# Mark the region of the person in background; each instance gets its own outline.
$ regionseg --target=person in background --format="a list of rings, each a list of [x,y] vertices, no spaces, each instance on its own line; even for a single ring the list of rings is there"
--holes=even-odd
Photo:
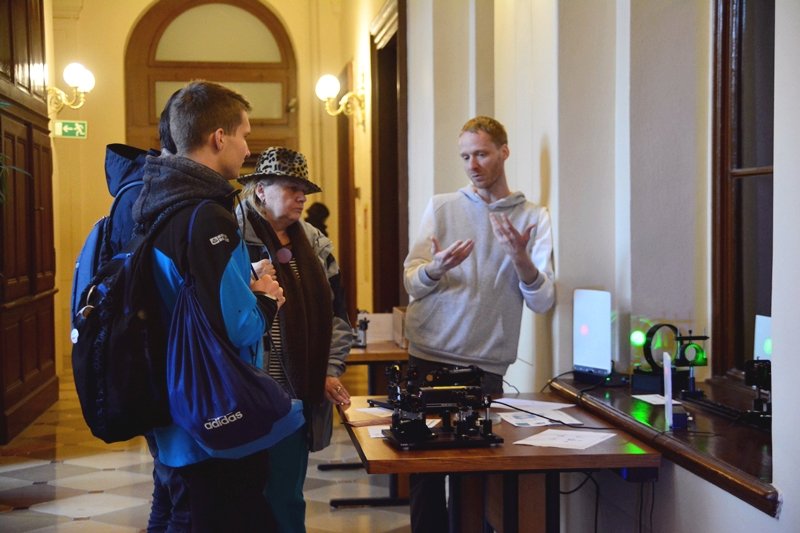
[[[153,458],[153,476],[154,486],[152,495],[151,508],[147,528],[147,533],[181,533],[191,531],[191,514],[188,487],[176,470],[163,464],[158,457],[158,448],[154,432],[148,432],[145,436],[149,450]],[[175,155],[177,149],[170,133],[169,109],[173,100],[180,93],[180,89],[173,93],[166,103],[160,116],[159,127],[159,138],[161,146],[161,153],[167,155]]]
[[[551,223],[547,209],[527,201],[521,192],[511,192],[503,166],[510,153],[505,128],[492,117],[478,116],[464,124],[458,139],[459,153],[470,184],[453,193],[434,195],[423,214],[420,231],[404,263],[404,285],[411,299],[406,314],[406,335],[409,341],[409,366],[414,366],[424,375],[439,368],[451,369],[475,365],[484,371],[481,385],[484,393],[494,397],[502,396],[504,375],[509,365],[516,360],[523,304],[538,313],[545,313],[554,303]],[[412,532],[460,531],[456,517],[448,515],[445,497],[444,474],[412,474],[410,480],[410,506]]]
[[[307,207],[305,221],[318,229],[326,236],[328,236],[327,227],[325,222],[329,216],[330,212],[326,205],[320,202],[316,202]]]
[[[243,186],[243,199],[237,213],[251,261],[270,259],[277,279],[285,291],[286,301],[265,340],[265,368],[292,396],[303,401],[306,424],[303,431],[273,448],[270,455],[271,476],[265,491],[282,533],[304,532],[305,505],[303,491],[309,451],[318,451],[329,445],[332,433],[332,404],[349,405],[349,394],[339,379],[345,370],[345,359],[352,343],[352,330],[348,319],[339,269],[334,257],[332,243],[321,231],[300,219],[307,195],[322,191],[309,177],[306,159],[301,153],[283,147],[270,147],[260,155],[254,172],[239,179]]]
[[[250,105],[241,95],[216,83],[197,81],[190,83],[171,99],[168,112],[169,130],[176,149],[175,155],[164,153],[157,157],[148,157],[144,171],[144,187],[133,208],[133,217],[141,231],[146,231],[162,213],[187,201],[192,203],[177,210],[155,237],[153,245],[153,278],[162,308],[162,324],[167,331],[186,268],[192,271],[199,302],[213,327],[227,338],[243,360],[260,365],[262,357],[262,336],[268,330],[285,298],[280,285],[268,275],[251,280],[251,265],[232,211],[236,193],[229,181],[237,178],[242,165],[248,154],[247,137],[250,132],[248,113]],[[153,429],[160,463],[177,471],[188,488],[192,532],[238,531],[251,532],[275,530],[274,518],[264,500],[263,491],[268,475],[269,445],[261,441],[234,459],[211,458],[185,429],[174,424]],[[273,439],[279,440],[295,432],[303,423],[301,409],[292,409],[273,425]],[[186,236],[196,201],[212,200],[198,210],[189,243]]]

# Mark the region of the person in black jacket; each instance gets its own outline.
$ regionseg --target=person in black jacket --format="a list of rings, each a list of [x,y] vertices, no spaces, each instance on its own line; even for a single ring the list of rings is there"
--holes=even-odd
[[[249,154],[246,138],[250,130],[247,113],[251,107],[241,95],[215,83],[196,81],[187,85],[172,100],[169,110],[170,133],[177,151],[175,155],[163,153],[158,157],[148,157],[145,167],[145,184],[133,208],[133,217],[140,230],[146,231],[161,214],[187,201],[212,200],[200,209],[187,244],[189,219],[195,204],[178,209],[155,238],[153,246],[154,283],[162,305],[162,321],[168,325],[187,267],[192,273],[199,303],[215,331],[228,339],[244,361],[261,364],[261,337],[268,329],[284,299],[280,285],[269,276],[250,280],[250,263],[232,213],[235,190],[228,181],[237,178],[243,161]],[[160,463],[176,470],[188,486],[192,531],[271,531],[275,522],[262,495],[268,472],[268,443],[259,442],[233,459],[212,458],[187,431],[174,424],[154,430]],[[277,439],[294,432],[303,424],[301,408],[292,408],[275,422],[272,436]],[[271,416],[272,405],[264,405],[265,418]]]
[[[185,482],[176,470],[162,463],[159,458],[157,442],[153,432],[148,432],[145,436],[151,454],[153,458],[153,479],[154,483],[150,514],[148,520],[147,533],[179,533],[191,531],[191,514],[188,488]],[[160,116],[159,127],[159,137],[163,154],[175,154],[177,149],[170,133],[169,109],[173,100],[180,91],[175,91],[168,100]],[[144,157],[140,163],[144,166]],[[158,155],[156,152],[148,155]]]

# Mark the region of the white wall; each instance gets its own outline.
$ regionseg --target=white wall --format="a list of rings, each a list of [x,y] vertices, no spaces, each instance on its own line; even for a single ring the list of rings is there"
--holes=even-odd
[[[533,2],[495,2],[494,53],[495,117],[506,126],[509,136],[510,156],[506,164],[506,171],[511,189],[522,191],[528,199],[547,207],[554,221],[558,219],[559,207],[557,200],[559,167],[558,152],[558,75],[557,52],[558,47],[557,2],[550,0],[537,0]],[[505,380],[522,391],[530,391],[539,386],[553,374],[553,369],[557,367],[552,346],[553,314],[537,315],[524,309],[517,362],[510,367]],[[558,239],[558,225],[554,223],[554,238]]]
[[[650,2],[634,1],[631,6],[630,47],[630,115],[631,203],[632,313],[656,319],[688,320],[696,332],[708,331],[707,282],[707,273],[710,268],[707,219],[710,201],[707,195],[710,171],[710,70],[711,2],[690,2],[684,1]]]
[[[797,266],[800,261],[800,241],[797,230],[800,226],[800,180],[797,173],[800,168],[800,152],[797,148],[797,141],[800,137],[800,33],[800,4],[794,0],[776,0],[775,56],[775,112],[773,238],[773,281],[772,302],[773,324],[772,329],[775,354],[781,354],[773,359],[772,385],[774,394],[773,431],[773,462],[774,484],[781,492],[783,504],[779,531],[800,531],[800,478],[796,475],[800,470],[800,459],[797,453],[797,444],[800,439],[799,420],[796,398],[796,378],[800,371],[800,360],[792,350],[797,335],[796,330],[797,303],[800,299],[800,282],[797,275]]]

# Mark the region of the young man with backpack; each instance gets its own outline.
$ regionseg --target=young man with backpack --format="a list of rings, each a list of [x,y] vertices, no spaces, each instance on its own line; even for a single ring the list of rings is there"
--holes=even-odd
[[[162,322],[168,328],[186,268],[193,273],[198,299],[214,330],[226,337],[245,361],[261,366],[261,338],[268,329],[284,298],[280,286],[268,275],[251,281],[249,260],[232,213],[235,190],[228,181],[238,177],[240,168],[249,153],[246,138],[250,131],[248,102],[240,95],[218,84],[200,81],[189,84],[171,99],[169,111],[170,132],[177,154],[162,153],[160,157],[148,157],[144,173],[144,187],[133,209],[133,219],[145,233],[161,214],[176,205],[192,200],[197,201],[174,212],[153,240],[153,278],[160,301]],[[193,531],[270,531],[274,524],[262,495],[268,471],[268,450],[251,450],[248,455],[231,459],[212,458],[184,429],[174,424],[154,429],[160,462],[176,471],[187,482]],[[198,209],[188,244],[187,231],[197,203],[202,200],[211,201]],[[293,409],[285,417],[298,417],[298,428],[302,423],[302,413]]]

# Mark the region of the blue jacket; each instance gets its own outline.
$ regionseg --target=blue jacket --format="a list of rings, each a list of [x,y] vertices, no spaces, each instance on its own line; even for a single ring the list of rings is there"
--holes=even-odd
[[[134,207],[134,219],[145,227],[152,222],[157,214],[176,202],[190,198],[215,200],[199,210],[191,239],[191,246],[187,246],[186,236],[193,205],[183,208],[173,215],[154,241],[154,283],[163,305],[163,319],[167,329],[188,262],[195,281],[198,298],[212,326],[218,333],[227,337],[245,361],[260,367],[262,363],[261,338],[275,316],[277,309],[275,302],[263,296],[258,297],[249,289],[250,263],[232,211],[234,190],[220,175],[183,157],[167,155],[149,158],[145,170],[145,185]],[[168,466],[179,467],[207,460],[211,457],[185,430],[174,424],[154,431],[159,450],[159,460]],[[303,426],[302,406],[298,401],[284,417],[275,422],[269,435],[227,458],[243,457],[270,447]]]

